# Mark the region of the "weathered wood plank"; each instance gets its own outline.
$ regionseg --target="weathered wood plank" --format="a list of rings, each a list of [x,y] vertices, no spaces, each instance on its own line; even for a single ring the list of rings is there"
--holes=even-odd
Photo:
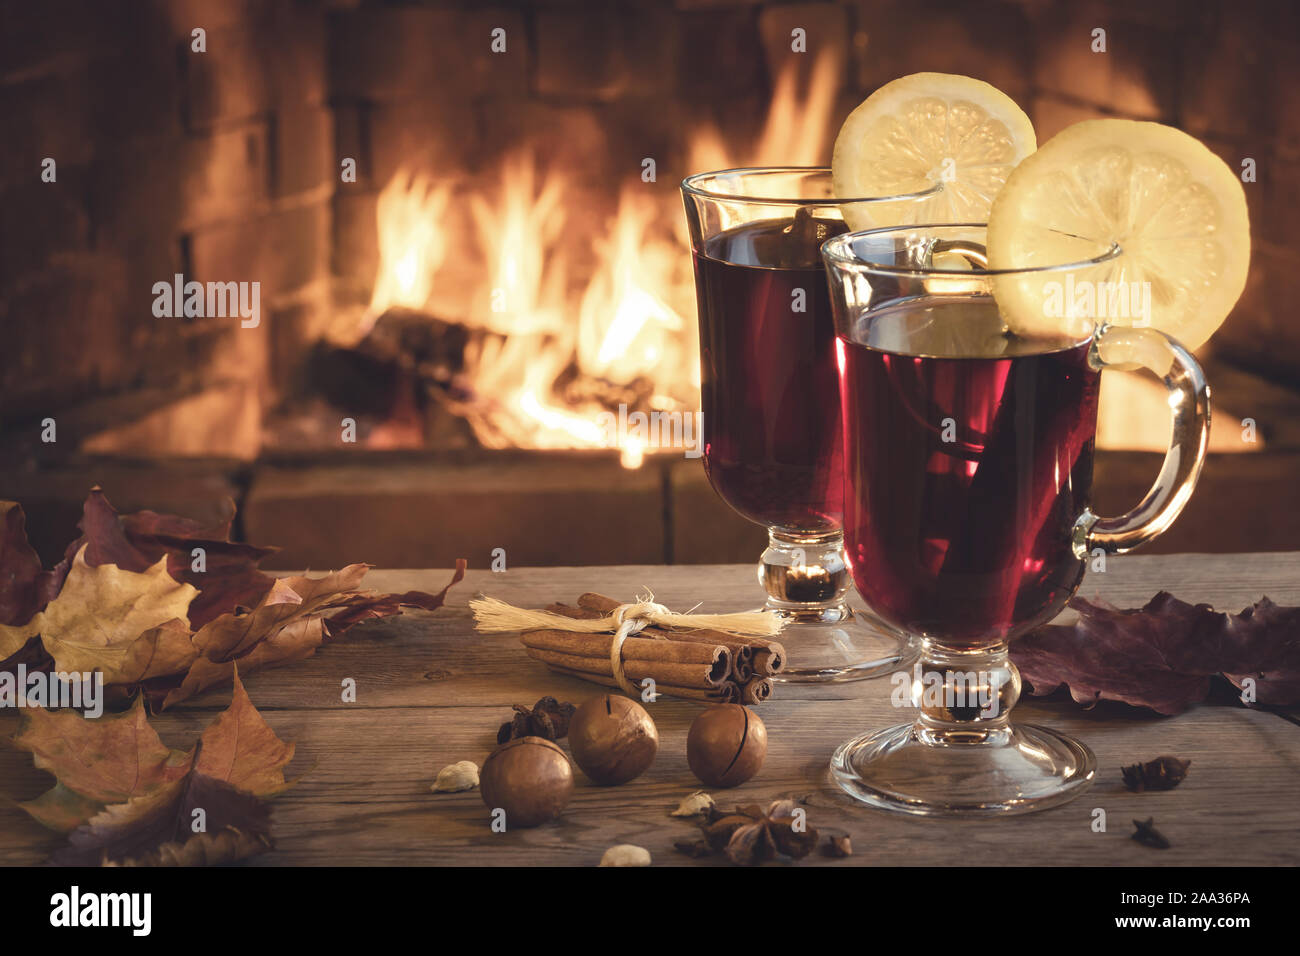
[[[274,801],[278,849],[257,864],[594,864],[608,845],[627,841],[648,847],[658,863],[711,864],[688,860],[671,850],[673,840],[694,836],[690,824],[666,816],[679,798],[699,786],[684,763],[685,734],[699,706],[667,699],[651,706],[661,734],[661,755],[644,777],[618,788],[590,787],[583,778],[562,821],[537,830],[492,834],[479,794],[434,795],[428,789],[439,767],[459,759],[483,760],[512,702],[531,702],[544,693],[579,701],[599,689],[532,663],[512,637],[478,638],[469,628],[466,600],[479,589],[519,604],[537,606],[593,588],[621,597],[647,585],[669,606],[728,610],[749,606],[758,595],[750,567],[520,569],[497,575],[478,571],[454,591],[448,609],[364,626],[307,661],[248,677],[248,692],[280,735],[298,744],[297,786]],[[1086,865],[1300,863],[1300,806],[1293,797],[1300,780],[1300,728],[1271,713],[1229,707],[1199,707],[1174,719],[1147,716],[1116,706],[1085,712],[1068,702],[1022,700],[1016,717],[1066,730],[1084,739],[1099,756],[1099,782],[1092,792],[1064,808],[1002,821],[911,820],[860,807],[839,793],[825,773],[830,751],[845,737],[905,720],[889,703],[889,683],[876,681],[814,690],[784,686],[759,711],[770,729],[770,753],[763,773],[742,788],[719,795],[726,802],[756,802],[790,794],[809,795],[809,822],[825,831],[851,833],[858,856],[833,865],[980,863]],[[1221,556],[1181,555],[1114,559],[1106,575],[1092,575],[1084,590],[1123,605],[1141,604],[1162,586],[1182,597],[1236,610],[1265,593],[1282,603],[1300,603],[1300,553]],[[1129,794],[1120,783],[1119,766],[1171,752],[1194,761],[1187,782],[1169,793]],[[12,806],[0,807],[0,863],[38,863],[57,842]],[[221,689],[154,719],[166,742],[184,746],[228,699]],[[32,768],[28,754],[0,748],[2,792],[22,800],[40,792],[50,779]],[[374,571],[368,583],[390,590],[442,587],[447,571]],[[1163,853],[1129,841],[1131,818],[1153,816],[1175,845]],[[349,675],[358,681],[358,703],[342,703],[339,682]],[[1096,806],[1108,811],[1108,833],[1094,833],[1089,826]],[[13,732],[13,714],[0,718],[0,734]]]

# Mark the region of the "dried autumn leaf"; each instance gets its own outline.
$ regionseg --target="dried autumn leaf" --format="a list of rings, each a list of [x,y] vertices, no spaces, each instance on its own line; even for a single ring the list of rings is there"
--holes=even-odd
[[[145,686],[146,694],[158,703],[159,709],[164,709],[203,691],[231,680],[238,665],[246,673],[263,668],[302,659],[312,655],[324,639],[324,624],[322,618],[318,616],[300,618],[271,631],[236,660],[211,660],[206,657],[197,658],[186,673],[177,680],[172,678]]]
[[[292,577],[278,579],[253,610],[242,614],[226,613],[208,623],[192,637],[197,656],[179,673],[146,685],[146,694],[163,709],[232,678],[236,663],[247,673],[260,668],[302,659],[313,654],[324,638],[323,615],[328,609],[352,594],[367,570],[367,565],[356,564],[320,578]]]
[[[1233,646],[1254,649],[1256,653],[1241,653],[1238,660],[1222,664],[1223,675],[1239,689],[1248,678],[1254,681],[1254,703],[1273,706],[1289,706],[1300,704],[1300,607],[1279,606],[1264,596],[1260,601],[1236,614],[1227,616],[1225,627],[1227,641]]]
[[[293,759],[295,745],[281,741],[252,704],[236,672],[231,705],[204,730],[194,768],[208,777],[228,783],[242,790],[259,795],[270,795],[283,790],[286,785],[282,769]]]
[[[255,608],[247,614],[224,614],[198,630],[193,641],[203,657],[213,661],[224,661],[238,658],[291,622],[326,608],[349,592],[354,592],[368,570],[365,564],[355,564],[319,578],[291,577],[277,579],[272,587]]]
[[[166,556],[169,575],[200,589],[189,610],[189,620],[197,628],[225,612],[258,603],[276,579],[257,568],[260,561],[278,550],[228,541],[235,508],[231,502],[231,517],[210,527],[190,519],[148,511],[119,515],[99,487],[94,487],[84,503],[80,528],[84,534],[70,546],[64,562],[53,574],[70,566],[72,556],[84,546],[88,565],[113,564],[125,570],[141,572]],[[196,570],[194,551],[198,547],[202,553],[202,570]]]
[[[0,501],[0,625],[20,625],[29,621],[44,607],[57,591],[61,578],[57,580],[53,574],[44,570],[40,558],[28,542],[25,530],[25,517],[21,506],[11,501]],[[0,662],[15,653],[18,648],[7,648],[0,638]]]
[[[360,592],[338,603],[326,620],[327,630],[331,637],[364,620],[380,618],[400,613],[405,606],[431,611],[443,607],[449,589],[463,579],[467,565],[466,559],[457,559],[452,579],[438,593],[432,593],[412,590],[398,594],[384,594],[372,591]]]
[[[274,841],[269,835],[261,833],[246,833],[232,826],[219,832],[195,834],[183,843],[169,842],[139,856],[121,860],[106,860],[102,865],[108,867],[191,867],[224,865],[240,861],[273,849]]]
[[[307,657],[329,636],[336,636],[358,621],[398,614],[406,606],[432,610],[442,606],[449,588],[464,577],[465,561],[459,559],[452,580],[438,593],[411,591],[395,595],[357,589],[368,568],[358,563],[319,578],[293,577],[278,580],[256,569],[257,562],[275,550],[229,542],[230,520],[208,528],[188,519],[147,511],[119,516],[98,487],[87,497],[80,526],[83,532],[57,568],[46,573],[25,538],[21,508],[0,504],[0,583],[13,582],[0,597],[0,667],[24,664],[31,669],[101,670],[106,684],[132,692],[142,686],[151,704],[165,707],[231,679],[236,662],[246,672]],[[172,615],[146,614],[166,595]],[[203,569],[190,565],[195,549],[201,549]],[[128,600],[129,585],[146,592]]]
[[[207,776],[259,796],[275,795],[286,787],[282,769],[292,760],[295,747],[280,740],[252,704],[237,674],[230,706],[203,731],[197,751],[180,752],[165,747],[148,721],[140,698],[127,713],[86,720],[73,710],[49,711],[42,708],[25,708],[23,724],[13,739],[15,745],[32,753],[35,766],[54,775],[58,784],[40,797],[18,805],[46,827],[64,832],[79,826],[106,806],[148,795],[195,769]]]
[[[431,609],[441,606],[449,589],[464,577],[465,562],[461,558],[451,581],[437,595],[411,591],[401,595],[387,595],[355,590],[368,568],[360,563],[321,578],[292,577],[280,579],[251,613],[224,615],[204,627],[193,637],[199,656],[185,674],[147,683],[144,688],[152,702],[164,709],[231,678],[236,662],[244,673],[311,656],[329,633],[338,634],[356,620],[400,613],[402,606],[417,606]]]
[[[105,684],[130,683],[183,669],[197,656],[189,636],[187,609],[197,590],[188,584],[177,582],[167,573],[165,558],[141,573],[126,571],[110,564],[92,568],[84,560],[84,549],[76,555],[60,594],[33,621],[58,670],[80,672],[103,671]]]
[[[207,862],[207,850],[222,833],[229,831],[270,840],[270,811],[262,799],[192,769],[181,778],[147,795],[106,807],[70,834],[68,845],[54,853],[50,861],[56,865],[91,866],[139,862],[166,847],[173,858]],[[266,844],[259,840],[239,844],[247,854]],[[196,833],[192,827],[201,818],[204,830]],[[218,862],[232,862],[239,857],[226,857]]]
[[[1239,685],[1246,676],[1256,680],[1257,701],[1274,704],[1300,704],[1300,608],[1282,608],[1265,598],[1236,616],[1217,612],[1207,605],[1191,605],[1161,591],[1141,609],[1122,610],[1106,603],[1075,598],[1070,605],[1080,615],[1073,625],[1042,627],[1012,643],[1012,658],[1036,695],[1049,694],[1065,683],[1076,702],[1090,705],[1103,698],[1149,708],[1163,714],[1177,714],[1207,696],[1211,677],[1222,672]]]
[[[34,618],[30,624],[14,626],[6,625],[0,625],[0,661],[7,663],[11,659],[16,657],[24,651],[32,640],[39,635],[39,622]]]
[[[12,740],[15,745],[32,753],[35,766],[54,775],[58,783],[52,790],[19,806],[39,822],[52,829],[66,831],[75,828],[107,804],[124,802],[181,777],[189,768],[191,756],[165,747],[148,722],[142,702],[138,698],[133,708],[123,713],[90,720],[71,710],[49,711],[44,708],[24,708],[21,728]]]

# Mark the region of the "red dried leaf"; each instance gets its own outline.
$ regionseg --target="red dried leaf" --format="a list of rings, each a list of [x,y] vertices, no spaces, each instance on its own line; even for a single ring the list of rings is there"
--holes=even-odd
[[[29,544],[25,530],[25,514],[16,502],[0,501],[0,624],[17,625],[26,623],[49,602],[57,592],[63,576],[44,570],[39,556]]]
[[[144,571],[166,554],[168,574],[200,590],[188,609],[191,623],[197,629],[227,611],[256,605],[274,583],[274,577],[257,569],[259,562],[279,549],[261,547],[229,541],[230,519],[209,527],[187,518],[148,511],[119,515],[98,486],[87,496],[80,524],[83,535],[69,546],[63,563],[55,571],[61,581],[80,546],[86,545],[86,563],[93,567],[110,562],[127,571]],[[204,552],[205,570],[195,572],[193,549],[202,547]]]
[[[1273,704],[1300,703],[1300,608],[1278,607],[1266,597],[1237,616],[1214,611],[1208,604],[1192,605],[1162,591],[1141,609],[1122,610],[1103,602],[1075,598],[1070,605],[1080,615],[1073,625],[1043,627],[1013,642],[1011,656],[1035,694],[1050,694],[1065,683],[1075,701],[1089,706],[1102,699],[1119,701],[1174,715],[1207,697],[1211,677],[1222,673],[1239,686],[1243,677],[1255,677],[1258,702]]]
[[[1225,627],[1230,644],[1250,649],[1253,653],[1241,655],[1240,662],[1225,663],[1222,668],[1225,677],[1240,689],[1245,678],[1254,678],[1255,703],[1273,706],[1289,706],[1300,704],[1300,607],[1279,606],[1264,596],[1260,601],[1236,615],[1229,615]]]
[[[418,591],[408,591],[401,594],[383,594],[375,592],[363,592],[355,595],[338,605],[340,610],[325,619],[329,637],[336,637],[350,627],[365,620],[380,618],[400,613],[402,607],[412,607],[431,611],[442,607],[449,589],[464,578],[467,565],[466,559],[457,559],[453,577],[443,589],[435,594]]]

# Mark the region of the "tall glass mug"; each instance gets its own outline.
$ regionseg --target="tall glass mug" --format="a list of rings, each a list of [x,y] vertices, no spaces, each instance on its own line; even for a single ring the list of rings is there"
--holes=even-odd
[[[845,599],[851,583],[842,553],[842,431],[835,368],[834,329],[820,247],[827,238],[846,232],[845,210],[873,208],[881,211],[918,200],[919,196],[844,201],[832,198],[830,169],[786,167],[725,170],[691,176],[681,184],[695,263],[701,349],[703,463],[713,489],[738,514],[768,529],[769,543],[759,562],[759,579],[767,593],[766,610],[790,622],[782,636],[791,660],[780,679],[810,681],[854,680],[888,672],[901,660],[904,647],[898,636],[854,616]]]
[[[867,804],[910,813],[1006,814],[1045,808],[1070,800],[1092,784],[1096,759],[1084,744],[1051,729],[1009,722],[1022,682],[1008,655],[1009,641],[1058,614],[1077,590],[1093,555],[1126,552],[1165,531],[1188,500],[1203,462],[1209,431],[1209,392],[1200,367],[1180,344],[1157,330],[1075,322],[1077,333],[1018,337],[1005,332],[995,293],[1011,282],[1046,295],[1076,293],[1118,249],[1099,249],[1091,262],[1024,270],[989,270],[984,254],[984,225],[940,225],[877,230],[833,237],[824,247],[837,335],[836,349],[844,428],[844,531],[851,574],[864,601],[884,622],[920,639],[920,659],[909,675],[915,721],[849,740],[834,753],[831,772],[844,789]],[[1172,440],[1158,479],[1143,501],[1122,518],[1099,518],[1090,508],[1099,379],[1104,367],[1139,365],[1156,373],[1166,385],[1173,414]]]

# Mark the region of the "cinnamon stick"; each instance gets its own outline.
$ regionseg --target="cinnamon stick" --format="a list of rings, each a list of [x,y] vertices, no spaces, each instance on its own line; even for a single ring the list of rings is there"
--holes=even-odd
[[[656,681],[655,691],[661,695],[715,703],[731,703],[738,702],[740,695],[739,685],[732,681],[725,681],[716,687],[708,688],[683,687],[664,684]],[[610,688],[619,689],[617,683],[610,674],[594,674],[571,670],[561,665],[550,665],[553,670]]]
[[[744,683],[754,676],[753,667],[753,650],[747,645],[737,645],[732,651],[732,676],[740,683]]]
[[[622,660],[707,665],[707,669],[719,669],[718,680],[731,671],[731,652],[725,645],[700,642],[674,642],[633,636],[626,638],[622,645]],[[614,635],[566,632],[561,630],[539,629],[521,632],[521,640],[525,646],[583,657],[608,660],[614,640]]]
[[[730,673],[729,662],[727,667],[714,670],[700,664],[689,664],[629,659],[625,658],[623,664],[624,675],[635,684],[649,677],[657,684],[705,689],[716,688],[727,681]],[[590,675],[606,675],[612,678],[611,665],[608,656],[604,659],[569,654],[527,645],[526,650],[528,655],[547,664]]]
[[[756,675],[768,676],[780,673],[785,668],[787,659],[786,651],[783,645],[778,642],[760,638],[750,638],[753,651],[753,668]]]
[[[756,677],[740,685],[741,702],[745,704],[755,704],[763,702],[769,698],[773,689],[772,681],[768,678]]]
[[[549,612],[576,619],[597,619],[606,615],[596,610],[568,605],[561,602],[557,602],[547,606],[545,610]]]

